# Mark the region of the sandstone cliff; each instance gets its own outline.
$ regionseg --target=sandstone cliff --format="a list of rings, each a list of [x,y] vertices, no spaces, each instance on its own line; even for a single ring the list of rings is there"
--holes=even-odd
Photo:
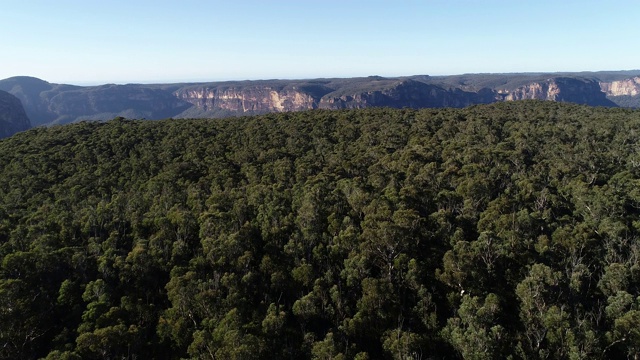
[[[18,98],[4,91],[0,91],[0,138],[8,137],[18,132],[29,129],[31,126],[30,122],[20,101]]]
[[[176,117],[201,117],[234,114],[253,114],[271,112],[296,111],[319,108],[328,109],[336,109],[378,107],[393,107],[397,108],[408,107],[416,108],[433,107],[461,107],[481,103],[490,103],[496,101],[494,92],[489,89],[484,89],[478,92],[468,92],[457,89],[445,89],[441,87],[410,79],[389,79],[374,77],[357,79],[350,83],[327,81],[313,84],[293,82],[284,86],[276,86],[260,82],[235,85],[208,85],[192,86],[179,89],[173,93],[179,99],[194,105],[195,107]]]
[[[607,98],[619,106],[623,107],[640,108],[640,76],[612,81],[600,82],[600,86],[602,90],[607,96]]]
[[[608,96],[636,96],[640,95],[640,76],[632,78],[623,80],[608,82],[600,82],[600,86],[602,91]]]
[[[234,116],[321,108],[330,109],[377,107],[413,108],[436,107],[461,107],[477,104],[528,99],[571,102],[588,105],[640,107],[640,71],[618,72],[543,74],[539,73],[499,74],[471,74],[432,77],[423,75],[389,78],[376,76],[357,78],[293,80],[234,81],[191,84],[146,84],[83,86],[55,84],[31,77],[18,77],[0,80],[0,88],[16,96],[22,103],[33,126],[87,120],[106,120],[116,117],[156,119],[169,118],[200,118]]]
[[[531,83],[505,93],[504,100],[509,101],[531,99],[570,102],[595,106],[616,106],[613,102],[606,98],[606,94],[601,90],[600,85],[596,80],[589,79],[562,77],[548,79],[544,81]]]
[[[182,88],[173,93],[179,99],[195,106],[195,109],[191,109],[179,117],[186,115],[193,117],[205,115],[226,114],[254,114],[272,112],[298,111],[317,108],[320,95],[330,91],[329,89],[310,88],[304,85],[300,86],[293,85],[281,87],[264,84],[251,84],[247,85],[225,85],[217,86],[207,85]]]

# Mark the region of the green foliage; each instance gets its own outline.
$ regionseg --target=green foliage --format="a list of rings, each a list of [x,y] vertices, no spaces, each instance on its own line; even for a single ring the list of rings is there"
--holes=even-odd
[[[507,335],[504,328],[496,323],[501,311],[498,297],[494,294],[488,294],[483,304],[479,298],[467,295],[463,295],[462,301],[457,316],[448,319],[447,324],[443,330],[443,334],[462,356],[465,359],[493,359],[504,353]]]
[[[640,352],[640,150],[640,113],[633,110],[594,108],[559,103],[515,102],[461,109],[316,111],[219,120],[112,121],[33,129],[0,142],[0,359],[150,358],[309,359],[546,358],[569,359],[637,357]]]

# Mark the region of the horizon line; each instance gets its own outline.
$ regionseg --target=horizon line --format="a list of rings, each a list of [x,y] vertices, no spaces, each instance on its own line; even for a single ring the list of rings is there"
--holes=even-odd
[[[60,82],[56,81],[50,81],[37,76],[25,75],[16,75],[0,79],[2,81],[18,78],[31,78],[58,85],[70,85],[84,87],[111,85],[159,85],[197,83],[243,82],[280,81],[300,81],[330,79],[344,79],[373,78],[378,77],[388,79],[405,78],[423,76],[436,78],[472,75],[532,75],[555,74],[578,74],[601,73],[614,73],[637,72],[640,76],[640,68],[638,69],[606,70],[553,71],[524,71],[502,72],[470,72],[451,74],[422,74],[400,75],[377,75],[377,74],[357,76],[330,76],[308,77],[301,77],[247,78],[243,79],[235,78],[225,78],[214,80],[205,80],[193,78],[154,80],[108,80],[64,81]]]

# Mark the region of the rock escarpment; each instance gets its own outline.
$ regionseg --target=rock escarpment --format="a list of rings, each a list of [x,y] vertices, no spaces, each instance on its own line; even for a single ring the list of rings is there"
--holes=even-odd
[[[597,81],[589,79],[562,77],[548,79],[540,82],[534,82],[516,89],[505,94],[504,99],[506,101],[523,100],[530,99],[567,102],[596,106],[617,106],[612,101],[606,98],[606,94],[601,91],[600,85]]]
[[[478,92],[468,92],[458,89],[445,89],[441,87],[410,79],[392,79],[376,78],[374,79],[362,79],[349,84],[291,84],[279,87],[265,84],[209,86],[205,85],[180,89],[175,92],[175,96],[184,101],[194,105],[195,109],[191,109],[178,117],[198,117],[231,114],[255,114],[271,112],[296,111],[319,108],[328,109],[342,109],[376,107],[413,108],[436,107],[462,107],[474,104],[496,102],[495,93],[489,89],[484,89]]]
[[[640,108],[640,76],[636,76],[636,77],[620,80],[608,82],[601,82],[600,85],[602,90],[607,96],[607,98],[615,103],[619,106],[625,107]]]
[[[192,104],[195,108],[188,111],[180,117],[187,115],[192,117],[212,115],[237,114],[258,114],[271,112],[298,111],[317,108],[320,94],[327,93],[330,89],[309,89],[304,86],[293,86],[280,87],[263,84],[251,84],[243,86],[233,85],[210,86],[212,85],[192,86],[180,89],[174,92],[175,96],[182,101]]]
[[[0,91],[0,138],[8,137],[18,132],[29,129],[31,126],[30,122],[22,105],[18,98],[4,91]]]
[[[18,77],[0,80],[0,90],[5,90],[20,99],[33,126],[88,120],[107,120],[116,117],[155,119],[170,118],[204,118],[234,116],[314,109],[341,109],[374,107],[415,108],[463,107],[476,104],[531,99],[570,102],[595,106],[617,106],[640,107],[640,71],[549,74],[469,74],[431,77],[424,75],[388,78],[376,76],[356,78],[330,79],[240,81],[176,84],[144,84],[85,86],[54,84],[32,77]]]
[[[640,76],[639,76],[623,80],[608,82],[601,82],[600,85],[602,91],[608,96],[635,96],[640,95]]]

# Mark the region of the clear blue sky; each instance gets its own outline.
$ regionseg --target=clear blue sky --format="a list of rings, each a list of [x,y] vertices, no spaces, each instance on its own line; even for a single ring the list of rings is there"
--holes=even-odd
[[[98,83],[201,81],[286,78],[344,77],[375,75],[390,76],[421,74],[437,75],[484,72],[509,72],[627,70],[640,68],[640,20],[640,1],[540,0],[338,0],[245,0],[241,1],[173,0],[0,0],[0,79],[20,75],[35,76],[51,82],[79,84]]]

